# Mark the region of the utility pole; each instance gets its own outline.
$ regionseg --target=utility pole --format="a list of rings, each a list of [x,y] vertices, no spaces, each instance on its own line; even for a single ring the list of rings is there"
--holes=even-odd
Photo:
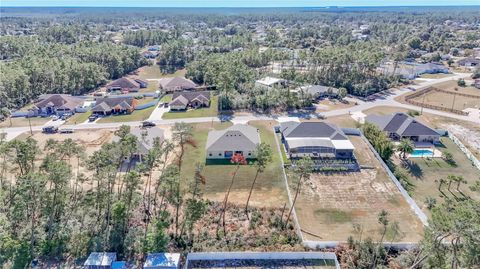
[[[30,132],[30,133],[33,137],[33,132],[31,122],[30,117],[27,116],[29,124]]]
[[[453,111],[455,102],[455,99],[457,94],[455,92],[454,96],[451,110]]]

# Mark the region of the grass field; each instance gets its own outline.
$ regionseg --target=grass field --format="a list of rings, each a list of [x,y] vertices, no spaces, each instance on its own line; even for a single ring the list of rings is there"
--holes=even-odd
[[[153,64],[153,65],[140,68],[137,72],[137,75],[142,79],[157,79],[165,77],[171,77],[180,76],[184,77],[186,73],[186,69],[182,69],[175,72],[176,73],[168,74],[163,74],[160,70],[159,66],[155,64]],[[154,84],[158,85],[158,82]]]
[[[155,106],[153,106],[142,110],[134,110],[131,114],[119,115],[114,115],[101,118],[96,122],[98,123],[106,123],[119,122],[140,121],[147,120],[155,108]]]
[[[419,77],[420,78],[433,79],[437,79],[453,76],[453,74],[446,74],[442,73],[439,73],[435,74],[424,74]]]
[[[480,108],[480,99],[457,95],[454,98],[454,95],[436,91],[432,91],[424,95],[417,97],[412,100],[422,103],[433,105],[449,109],[454,108],[452,109],[462,110],[468,108]]]
[[[1,121],[0,122],[0,128],[17,127],[22,127],[29,126],[29,119],[24,117],[14,117],[16,118],[11,118],[11,123],[9,118],[5,119],[7,120]],[[40,117],[31,117],[30,120],[32,126],[38,126],[43,125],[49,121],[51,121],[49,117],[44,118]]]
[[[358,224],[362,227],[364,236],[368,236],[376,240],[380,239],[382,228],[378,221],[378,214],[383,210],[388,211],[390,222],[398,222],[401,232],[395,238],[389,229],[386,240],[401,242],[417,242],[423,234],[423,225],[412,210],[372,153],[368,148],[366,143],[359,137],[349,137],[355,147],[355,153],[360,164],[372,167],[371,169],[363,169],[359,172],[339,173],[315,173],[303,187],[296,204],[296,210],[303,233],[307,240],[346,241],[348,237],[353,234],[353,225]],[[294,191],[292,177],[289,175],[291,191]]]
[[[67,119],[65,124],[79,124],[85,122],[92,113],[91,111],[88,111],[84,113],[77,113],[72,116],[71,117]]]
[[[250,202],[251,206],[270,207],[268,206],[282,207],[287,201],[286,191],[282,174],[280,157],[275,142],[275,138],[272,127],[276,123],[273,121],[257,121],[249,123],[259,129],[262,141],[267,143],[272,147],[273,155],[273,160],[259,176]],[[209,130],[213,129],[224,129],[231,125],[231,123],[216,123],[203,123],[194,125],[194,146],[187,145],[183,161],[181,174],[183,179],[191,179],[194,173],[195,165],[197,163],[205,164],[206,158],[205,145]],[[222,201],[230,183],[232,174],[235,168],[235,165],[206,165],[202,173],[206,178],[206,184],[204,188],[204,194],[206,198],[216,201]],[[240,166],[229,199],[230,202],[238,204],[245,204],[255,173],[255,168],[249,165]]]
[[[170,112],[164,113],[162,118],[165,119],[178,119],[183,118],[204,117],[214,117],[218,115],[218,96],[213,96],[211,100],[211,102],[210,107],[206,108],[192,109],[186,111]]]
[[[411,158],[405,163],[410,171],[411,182],[416,186],[413,192],[412,197],[423,211],[428,214],[429,212],[426,206],[425,201],[428,196],[436,199],[438,203],[442,203],[446,197],[453,198],[467,196],[477,200],[480,200],[480,193],[471,191],[468,187],[473,185],[476,181],[480,179],[480,171],[474,167],[461,150],[449,138],[441,137],[442,146],[436,148],[443,152],[448,151],[453,155],[453,159],[456,161],[456,165],[451,165],[442,159],[438,158],[424,159],[426,158]],[[467,183],[461,185],[458,192],[456,189],[457,184],[453,183],[449,192],[447,186],[449,184],[444,184],[441,192],[438,188],[440,178],[447,179],[447,175],[452,175],[463,176]],[[396,163],[401,163],[397,158]]]

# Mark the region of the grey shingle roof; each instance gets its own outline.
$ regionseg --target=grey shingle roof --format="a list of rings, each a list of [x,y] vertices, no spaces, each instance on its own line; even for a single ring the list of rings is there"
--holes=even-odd
[[[366,121],[371,123],[375,125],[380,129],[387,132],[396,134],[400,136],[407,136],[430,135],[439,135],[436,131],[415,119],[411,117],[404,113],[396,113],[389,115],[384,116],[378,115],[370,115],[366,117]]]
[[[206,149],[212,151],[221,151],[231,149],[235,149],[240,148],[253,151],[260,142],[260,137],[257,128],[248,125],[242,124],[236,124],[224,130],[214,130],[209,132],[207,138]]]
[[[129,96],[124,96],[126,97],[121,96],[123,97],[112,97],[98,98],[95,105],[92,109],[93,112],[102,112],[112,110],[115,106],[119,105],[123,108],[126,109],[130,108],[127,106],[133,107],[133,97]]]
[[[344,133],[335,125],[324,122],[285,122],[280,124],[280,130],[283,134],[284,137],[299,137],[322,137],[329,138],[337,140],[348,140]]]

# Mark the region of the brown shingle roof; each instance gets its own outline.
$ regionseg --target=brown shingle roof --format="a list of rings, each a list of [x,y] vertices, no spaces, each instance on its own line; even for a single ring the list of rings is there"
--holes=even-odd
[[[188,79],[181,77],[172,77],[170,78],[163,78],[159,80],[159,85],[161,89],[169,91],[178,91],[192,89],[198,86],[195,83]]]
[[[51,107],[66,109],[74,110],[76,108],[82,105],[84,101],[82,98],[75,97],[70,95],[62,94],[52,94],[50,95],[45,95],[41,97],[40,101],[39,101],[34,105],[38,108]]]

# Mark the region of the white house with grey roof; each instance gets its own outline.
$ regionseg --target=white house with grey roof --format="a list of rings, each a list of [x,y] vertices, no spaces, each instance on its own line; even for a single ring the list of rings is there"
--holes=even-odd
[[[313,158],[349,159],[354,158],[354,146],[342,130],[336,126],[332,124],[324,122],[300,122],[289,121],[280,124],[280,130],[282,137],[282,141],[285,147],[287,154],[290,158],[299,158],[307,156]]]
[[[390,138],[394,140],[398,140],[403,138],[407,138],[415,142],[435,142],[439,141],[440,134],[433,129],[427,126],[416,119],[411,117],[404,113],[394,113],[394,114],[382,116],[383,115],[371,115],[367,116],[365,120],[370,123],[376,126],[381,130],[387,133]]]
[[[208,133],[208,136],[206,146],[207,159],[231,159],[234,154],[242,154],[246,159],[254,158],[254,152],[257,146],[260,142],[260,137],[258,129],[249,125],[243,124],[236,124],[224,130],[213,130]]]
[[[154,146],[156,138],[161,142],[163,142],[165,138],[164,135],[164,130],[158,127],[140,128],[142,127],[132,127],[130,130],[130,134],[136,137],[137,141],[137,149],[133,157],[142,160],[143,156],[145,156]],[[119,142],[120,138],[118,136],[114,136],[112,140],[114,142]]]

